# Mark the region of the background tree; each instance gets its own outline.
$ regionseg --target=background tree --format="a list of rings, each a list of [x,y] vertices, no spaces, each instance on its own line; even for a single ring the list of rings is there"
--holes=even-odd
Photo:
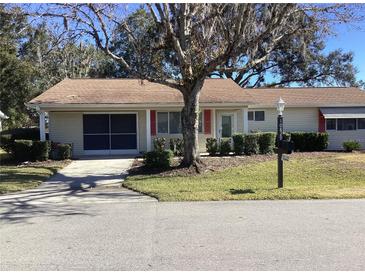
[[[238,73],[244,73],[249,68],[255,68],[260,64],[264,64],[269,57],[274,57],[273,52],[293,37],[297,38],[298,46],[303,48],[307,46],[303,37],[308,33],[314,33],[319,36],[326,32],[329,24],[335,21],[345,21],[353,19],[353,14],[346,8],[342,6],[289,4],[158,4],[145,6],[155,25],[150,30],[153,35],[148,35],[146,30],[136,36],[136,27],[131,28],[137,19],[131,22],[131,18],[121,18],[123,6],[111,4],[65,4],[56,6],[48,5],[38,11],[37,15],[56,18],[72,33],[89,34],[94,40],[96,45],[117,62],[129,73],[141,78],[160,83],[178,89],[183,96],[184,104],[182,111],[182,129],[184,141],[184,158],[183,163],[187,165],[195,165],[199,162],[198,143],[198,131],[199,96],[206,77],[217,71],[224,73],[231,71]],[[125,33],[135,57],[142,57],[147,52],[153,52],[143,65],[137,60],[137,66],[132,65],[133,61],[113,50],[113,40],[121,31]],[[227,62],[234,64],[232,68],[227,66]],[[155,70],[157,74],[148,73]],[[140,35],[145,39],[139,39]],[[283,70],[285,66],[278,68]]]

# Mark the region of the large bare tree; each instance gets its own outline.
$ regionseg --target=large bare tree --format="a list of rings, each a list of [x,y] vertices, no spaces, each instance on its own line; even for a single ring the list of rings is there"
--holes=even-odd
[[[198,128],[199,96],[206,77],[215,72],[224,73],[237,72],[242,73],[267,61],[273,51],[287,41],[291,41],[294,34],[300,43],[301,34],[305,37],[307,33],[315,33],[319,35],[327,31],[330,22],[350,20],[354,15],[343,6],[288,4],[165,4],[145,4],[144,8],[152,20],[153,24],[146,28],[146,33],[137,33],[130,21],[126,19],[124,6],[115,4],[64,4],[43,6],[36,14],[37,16],[58,18],[69,31],[78,32],[89,35],[94,41],[96,45],[133,75],[140,78],[159,83],[178,89],[183,96],[184,104],[182,111],[182,130],[184,141],[184,154],[183,165],[195,165],[199,164],[198,141]],[[123,31],[136,56],[142,56],[140,65],[132,66],[124,56],[113,50],[113,38]],[[304,48],[306,39],[302,39]],[[227,66],[227,62],[235,65]],[[153,69],[154,73],[147,73]]]

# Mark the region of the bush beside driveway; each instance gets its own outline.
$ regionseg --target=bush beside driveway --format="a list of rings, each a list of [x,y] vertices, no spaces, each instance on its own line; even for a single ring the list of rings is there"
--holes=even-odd
[[[365,153],[334,153],[322,152],[320,153],[296,153],[290,156],[290,160],[284,163],[284,189],[277,189],[277,163],[274,157],[251,156],[247,163],[215,172],[207,172],[194,176],[177,172],[168,175],[161,173],[129,176],[122,186],[156,197],[161,201],[196,201],[219,200],[252,200],[275,199],[324,199],[365,198]]]

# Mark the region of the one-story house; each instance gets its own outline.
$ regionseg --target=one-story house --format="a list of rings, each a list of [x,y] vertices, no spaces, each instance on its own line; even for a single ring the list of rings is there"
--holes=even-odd
[[[153,137],[182,138],[181,131],[180,112],[183,105],[183,98],[179,91],[161,84],[133,79],[65,79],[29,102],[28,106],[35,108],[39,112],[41,139],[45,140],[45,112],[49,117],[49,138],[53,142],[72,143],[75,156],[90,155],[133,154],[148,151],[153,148]],[[350,139],[359,141],[365,149],[365,93],[357,88],[267,88],[243,89],[230,79],[206,79],[200,97],[199,138],[200,150],[204,151],[207,137],[229,137],[236,133],[248,133],[256,131],[276,131],[276,103],[281,96],[286,103],[284,114],[284,131],[329,132],[329,150],[342,149],[342,142]]]

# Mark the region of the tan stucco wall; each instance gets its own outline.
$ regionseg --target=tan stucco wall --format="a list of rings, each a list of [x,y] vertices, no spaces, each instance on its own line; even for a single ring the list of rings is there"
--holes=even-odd
[[[49,139],[54,142],[69,143],[73,145],[73,156],[79,156],[83,154],[83,126],[82,113],[78,112],[49,112]]]
[[[294,131],[317,132],[318,130],[318,108],[286,108],[283,114],[284,124],[284,131]],[[259,108],[251,109],[250,107],[249,111],[265,111],[265,121],[248,121],[249,131],[269,131],[276,132],[277,126],[277,110],[274,108]]]

